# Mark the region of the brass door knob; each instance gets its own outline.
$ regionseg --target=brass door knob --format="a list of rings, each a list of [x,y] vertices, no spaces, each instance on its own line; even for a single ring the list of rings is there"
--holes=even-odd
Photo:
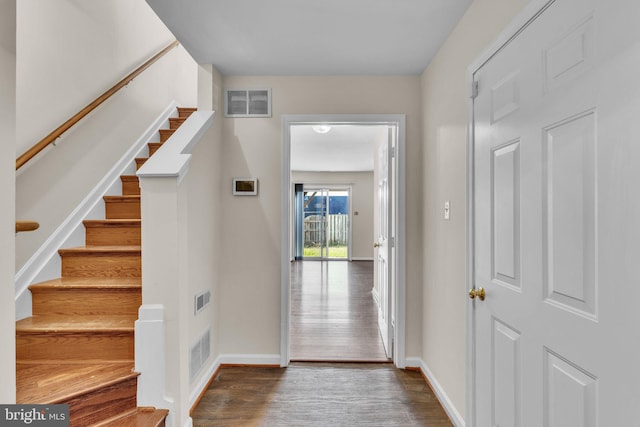
[[[480,287],[480,288],[469,289],[469,295],[470,299],[474,299],[477,297],[482,301],[484,301],[486,295],[485,292],[484,288]]]
[[[376,241],[373,245],[374,248],[377,248],[381,246],[381,244],[377,242]]]

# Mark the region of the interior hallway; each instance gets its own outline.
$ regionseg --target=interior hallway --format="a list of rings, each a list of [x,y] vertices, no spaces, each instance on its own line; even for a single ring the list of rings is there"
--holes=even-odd
[[[291,361],[388,361],[384,349],[377,322],[377,309],[371,292],[373,285],[373,261],[297,261],[292,263],[291,274],[291,318],[290,327]]]

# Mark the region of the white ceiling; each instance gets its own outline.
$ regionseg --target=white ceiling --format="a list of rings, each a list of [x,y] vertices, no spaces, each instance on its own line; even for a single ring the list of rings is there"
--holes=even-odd
[[[146,0],[199,64],[214,64],[223,75],[416,75],[421,74],[472,0],[193,0],[187,1],[165,0]]]
[[[381,125],[332,125],[329,132],[322,134],[315,132],[310,125],[293,125],[290,130],[291,140],[291,171],[328,171],[333,172],[356,171],[372,171],[374,164],[374,141],[386,136],[388,127]]]

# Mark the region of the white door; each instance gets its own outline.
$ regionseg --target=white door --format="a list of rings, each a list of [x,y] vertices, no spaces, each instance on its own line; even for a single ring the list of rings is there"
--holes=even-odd
[[[392,201],[390,191],[391,187],[391,147],[391,137],[387,142],[380,145],[378,149],[378,172],[377,176],[378,206],[378,235],[373,247],[377,247],[376,262],[376,281],[375,287],[378,295],[378,322],[381,335],[387,357],[392,358],[392,345],[391,298],[392,269],[390,264],[391,254],[390,236],[391,228]]]
[[[637,326],[640,319],[640,161],[640,0],[556,0],[474,73],[479,90],[474,102],[473,274],[477,297],[473,300],[474,382],[471,412],[477,427],[542,426],[557,427],[640,426],[640,330]],[[486,298],[480,301],[480,287],[485,289]]]

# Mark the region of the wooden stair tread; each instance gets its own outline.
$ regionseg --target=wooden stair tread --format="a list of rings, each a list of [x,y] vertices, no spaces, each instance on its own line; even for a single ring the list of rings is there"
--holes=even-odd
[[[160,142],[165,142],[175,133],[176,129],[161,129],[159,130],[160,138]]]
[[[108,196],[103,196],[104,201],[109,201],[113,202],[117,201],[124,202],[132,202],[139,201],[140,199],[140,195],[112,195]]]
[[[91,278],[62,277],[28,286],[30,290],[47,289],[58,289],[62,290],[73,289],[97,289],[110,290],[133,289],[141,289],[141,277]]]
[[[171,117],[173,118],[169,118],[170,128],[172,129],[176,129],[183,124],[187,117]]]
[[[16,374],[17,392],[16,399],[18,403],[43,404],[50,404],[61,403],[90,392],[101,389],[138,376],[133,370],[133,363],[129,362],[92,364],[88,363],[63,363],[51,362],[23,363],[17,362],[16,367]]]
[[[185,118],[192,114],[193,112],[197,111],[197,108],[187,107],[179,107],[177,108],[179,117],[185,117]]]
[[[120,177],[122,188],[122,195],[140,195],[139,178],[135,175],[121,175]]]
[[[132,411],[99,423],[94,424],[92,427],[108,427],[112,426],[143,427],[154,427],[163,426],[166,417],[169,411],[165,409],[159,409],[143,407],[139,407]]]
[[[68,255],[76,255],[99,254],[134,254],[132,255],[141,254],[141,246],[131,245],[133,246],[88,246],[69,248],[63,248],[58,251],[61,256]]]
[[[86,227],[124,227],[128,226],[133,227],[141,227],[141,219],[101,219],[99,220],[84,220],[83,223]]]
[[[39,315],[26,318],[16,322],[16,332],[21,334],[32,333],[57,332],[58,333],[78,333],[89,332],[98,333],[102,332],[106,333],[113,332],[133,332],[136,317],[131,315],[69,316],[45,315]]]
[[[152,142],[147,144],[148,147],[149,157],[153,156],[162,146],[165,143],[161,142]]]

